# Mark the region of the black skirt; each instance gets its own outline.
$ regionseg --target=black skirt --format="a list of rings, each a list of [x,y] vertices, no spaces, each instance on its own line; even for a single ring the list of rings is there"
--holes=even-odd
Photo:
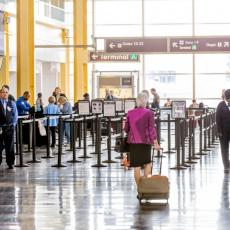
[[[151,163],[151,147],[153,146],[146,144],[129,144],[130,154],[129,159],[130,163],[130,167],[141,167],[146,164]]]

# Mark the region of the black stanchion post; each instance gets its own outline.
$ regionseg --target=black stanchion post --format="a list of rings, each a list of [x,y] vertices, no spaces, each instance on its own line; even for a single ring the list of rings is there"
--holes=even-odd
[[[181,161],[180,150],[180,119],[176,118],[175,121],[175,127],[176,143],[176,166],[169,169],[178,170],[182,170],[186,169],[185,167],[181,166],[181,162],[179,161]]]
[[[198,163],[195,161],[193,161],[192,156],[192,141],[193,143],[192,138],[192,132],[193,122],[192,118],[189,118],[189,152],[188,161],[187,159],[186,163],[193,164]]]
[[[91,158],[93,157],[87,156],[87,121],[85,116],[84,115],[83,128],[83,156],[78,157],[81,158],[85,158],[83,159]]]
[[[91,128],[90,126],[92,140],[92,144],[88,145],[89,146],[95,146],[95,123],[93,118],[91,121]]]
[[[120,125],[121,137],[124,137],[123,128],[123,117],[121,117],[121,119],[120,123],[121,121]],[[121,159],[122,160],[124,158],[123,153],[120,153],[120,156],[114,158],[117,159]]]
[[[172,151],[171,148],[171,127],[170,114],[167,114],[167,127],[168,131],[167,129],[168,133],[167,132],[168,136],[168,150],[163,152],[166,153],[175,153],[175,151]]]
[[[117,163],[117,162],[112,160],[111,157],[111,118],[109,117],[107,122],[108,134],[107,144],[108,154],[108,160],[103,161],[103,163]]]
[[[96,117],[96,146],[97,160],[97,164],[91,166],[94,167],[107,167],[107,166],[102,164],[101,161],[101,120],[98,116],[97,114]]]
[[[66,162],[71,163],[78,163],[82,162],[78,160],[76,158],[76,127],[75,116],[73,119],[73,123],[71,128],[72,136],[72,140],[71,138],[72,145],[73,159]]]
[[[36,159],[36,123],[35,114],[33,114],[32,130],[32,160],[30,161],[26,161],[29,163],[41,163],[41,161]]]
[[[29,167],[29,165],[28,164],[24,164],[23,161],[23,147],[22,132],[22,121],[20,118],[18,124],[19,125],[18,129],[19,127],[19,164],[17,165],[14,166],[16,167]]]
[[[82,122],[79,122],[78,126],[79,124],[79,144],[77,148],[78,149],[83,149],[82,145],[81,147],[82,133]]]
[[[192,119],[192,159],[197,160],[195,159],[200,159],[200,157],[197,157],[195,152],[196,148],[195,150],[196,146],[196,137],[195,139],[196,135],[195,130],[196,125],[196,121],[194,117]]]
[[[203,148],[202,150],[203,146],[203,115],[200,115],[199,122],[199,153],[195,154],[198,155],[208,155],[205,153],[203,153]]]
[[[16,139],[16,155],[19,155],[19,144],[18,131],[18,123],[15,128],[15,129],[16,134],[15,132]]]
[[[63,124],[63,121],[61,116],[59,116],[58,129],[58,161],[56,165],[52,165],[52,167],[67,167],[66,165],[62,164],[61,160],[62,150],[62,140],[63,142],[62,137],[63,139],[62,135],[63,129],[62,131],[63,127],[62,128]]]
[[[203,151],[206,152],[210,152],[211,150],[207,148],[207,129],[208,131],[207,119],[208,113],[206,113],[204,119],[204,147]]]
[[[186,158],[185,153],[185,136],[186,124],[186,120],[184,119],[185,120],[181,120],[180,126],[181,140],[182,156],[180,157],[182,158],[181,161],[182,162],[181,165],[185,167],[191,167],[191,166],[185,163],[185,156]]]
[[[161,143],[161,121],[159,113],[157,116],[156,123],[157,137],[157,139],[160,146]],[[161,155],[160,151],[157,151],[157,155],[154,157],[157,158],[165,157],[163,154],[162,156],[163,152]]]
[[[41,157],[46,159],[53,158],[55,157],[50,154],[51,153],[50,149],[51,151],[50,146],[50,124],[49,126],[50,121],[50,117],[48,115],[47,117],[47,127],[46,125],[47,130],[46,128],[47,134],[47,141],[46,150],[47,154],[48,155]]]

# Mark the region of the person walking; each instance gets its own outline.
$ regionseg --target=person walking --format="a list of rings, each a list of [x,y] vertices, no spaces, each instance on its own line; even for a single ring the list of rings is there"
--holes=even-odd
[[[151,153],[152,145],[154,145],[154,148],[159,151],[160,147],[157,140],[157,134],[155,126],[154,113],[150,110],[146,108],[148,100],[148,97],[146,93],[140,93],[136,100],[137,104],[137,108],[129,111],[127,115],[124,129],[128,136],[127,142],[129,143],[130,151],[130,167],[134,167],[134,176],[136,184],[138,185],[141,175],[141,167],[145,166],[144,167],[144,176],[148,176],[151,172]]]
[[[220,142],[222,159],[224,168],[224,173],[229,173],[230,171],[229,152],[230,129],[230,89],[226,89],[224,93],[224,100],[219,103],[217,107],[216,116],[216,121],[218,134]]]
[[[0,92],[0,166],[2,162],[2,152],[5,147],[6,158],[6,162],[9,168],[9,169],[13,169],[14,161],[15,161],[14,142],[14,130],[17,123],[18,118],[18,114],[15,102],[11,100],[9,100],[9,93],[8,89],[3,87]]]

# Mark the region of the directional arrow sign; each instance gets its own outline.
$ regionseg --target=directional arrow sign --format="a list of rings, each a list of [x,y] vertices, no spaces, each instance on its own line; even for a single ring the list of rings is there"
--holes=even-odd
[[[138,53],[156,53],[167,52],[167,38],[106,38],[105,41],[105,51],[111,53],[133,53],[131,52]]]
[[[100,52],[89,52],[89,61],[92,62],[138,62],[140,61],[140,57],[139,55],[135,53],[127,54],[116,54]]]
[[[230,52],[230,37],[182,37],[180,38],[171,38],[170,41],[170,52],[179,53],[191,53],[202,52],[202,53],[206,52],[210,53],[211,52]]]

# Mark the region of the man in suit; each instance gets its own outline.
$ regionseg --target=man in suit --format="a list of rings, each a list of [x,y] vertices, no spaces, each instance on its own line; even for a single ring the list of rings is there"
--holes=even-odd
[[[6,162],[9,168],[9,169],[13,169],[14,161],[15,161],[14,144],[14,129],[17,123],[17,119],[18,115],[16,105],[14,101],[8,99],[9,93],[8,89],[3,87],[0,92],[0,165],[2,161],[2,152],[5,147],[6,158]]]
[[[225,100],[221,101],[218,105],[217,109],[216,116],[217,129],[220,141],[222,158],[223,163],[224,167],[224,171],[225,173],[229,173],[230,171],[229,152],[230,131],[230,89],[226,89],[224,93]]]

